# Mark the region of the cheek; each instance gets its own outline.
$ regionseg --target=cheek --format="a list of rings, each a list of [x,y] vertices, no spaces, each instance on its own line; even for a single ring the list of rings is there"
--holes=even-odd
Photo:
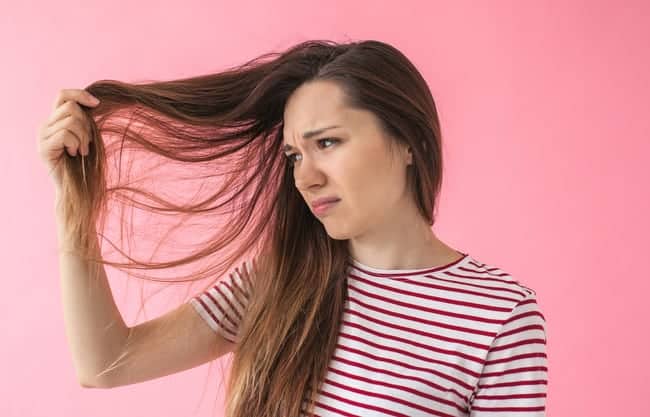
[[[390,154],[379,145],[374,146],[349,146],[345,152],[338,153],[336,159],[330,160],[328,165],[331,169],[328,173],[330,178],[333,183],[331,188],[332,192],[339,192],[341,198],[346,200],[345,208],[351,211],[350,216],[358,212],[362,216],[371,213],[376,210],[382,211],[394,204],[401,194],[399,165],[390,163]]]
[[[343,188],[347,202],[346,206],[353,210],[356,213],[363,213],[362,216],[367,215],[375,211],[384,211],[387,206],[391,206],[397,198],[398,192],[396,181],[396,176],[393,169],[387,164],[382,163],[377,160],[374,164],[372,159],[368,158],[349,165],[345,171],[344,175],[338,176],[339,183]]]

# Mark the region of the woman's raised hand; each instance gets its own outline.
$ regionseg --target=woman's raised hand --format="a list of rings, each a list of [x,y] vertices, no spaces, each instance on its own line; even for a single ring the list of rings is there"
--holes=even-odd
[[[70,156],[88,155],[91,138],[91,129],[88,117],[80,106],[93,107],[99,104],[99,100],[82,89],[62,89],[56,98],[51,115],[39,129],[37,144],[39,154],[46,166],[56,186],[60,188],[62,184],[61,175],[63,165],[58,163],[65,149]]]

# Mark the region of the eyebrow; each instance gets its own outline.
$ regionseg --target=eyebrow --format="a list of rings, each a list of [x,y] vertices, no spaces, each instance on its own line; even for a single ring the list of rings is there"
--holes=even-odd
[[[303,137],[305,140],[310,139],[318,135],[327,130],[342,127],[338,125],[331,125],[333,126],[329,126],[314,130],[303,133]],[[294,148],[290,145],[284,144],[281,151],[285,152]]]

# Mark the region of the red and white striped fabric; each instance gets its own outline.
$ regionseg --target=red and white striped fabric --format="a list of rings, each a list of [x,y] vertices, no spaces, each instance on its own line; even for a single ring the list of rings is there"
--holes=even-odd
[[[252,277],[255,265],[254,260],[247,260],[231,271],[226,278],[218,280],[215,285],[198,295],[190,299],[190,303],[211,328],[232,343],[237,343],[239,339],[238,329],[252,288]]]
[[[351,259],[348,274],[348,292],[343,320],[330,366],[316,403],[315,416],[352,416],[375,417],[400,416],[541,417],[546,415],[547,369],[545,319],[536,300],[536,293],[499,268],[482,263],[466,253],[462,258],[450,264],[435,268],[403,270],[373,268]],[[251,272],[249,261],[213,287],[191,300],[198,312],[214,330],[235,341],[245,295],[237,289],[249,282],[241,271]]]

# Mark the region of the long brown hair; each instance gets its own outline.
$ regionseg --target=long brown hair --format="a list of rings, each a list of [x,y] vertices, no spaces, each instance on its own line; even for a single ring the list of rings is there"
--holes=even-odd
[[[342,43],[326,40],[309,40],[282,51],[265,54],[238,66],[217,73],[170,81],[135,83],[101,79],[85,89],[102,101],[99,106],[85,110],[91,121],[93,138],[89,154],[80,164],[80,157],[65,157],[64,198],[67,230],[78,235],[82,246],[74,249],[89,260],[123,269],[161,269],[184,265],[218,253],[216,264],[188,276],[188,280],[219,276],[245,257],[256,258],[255,286],[240,328],[240,340],[235,349],[227,387],[226,412],[227,417],[298,416],[302,410],[310,414],[336,345],[346,294],[347,240],[331,239],[294,186],[292,169],[282,152],[284,106],[292,92],[307,81],[334,80],[344,91],[347,105],[375,113],[387,137],[413,148],[413,164],[409,166],[409,187],[423,217],[432,225],[442,175],[441,136],[437,111],[427,83],[406,56],[389,44],[373,40]],[[116,262],[91,256],[95,236],[102,236],[110,197],[129,205],[170,215],[231,214],[205,246],[185,258],[156,262],[136,260],[114,245],[129,261]],[[142,149],[173,162],[207,168],[206,177],[224,175],[222,188],[195,204],[178,205],[128,183],[109,187],[109,160],[116,155],[121,159],[126,149]],[[161,206],[146,204],[128,196],[132,193],[150,198]],[[106,138],[113,133],[121,138],[111,146]],[[135,120],[142,122],[143,133],[131,127]]]

